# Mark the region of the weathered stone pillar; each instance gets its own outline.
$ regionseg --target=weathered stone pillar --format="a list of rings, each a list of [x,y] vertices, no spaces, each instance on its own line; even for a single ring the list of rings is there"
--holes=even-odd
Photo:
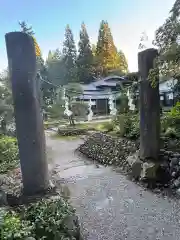
[[[36,59],[34,43],[32,37],[22,32],[12,32],[5,35],[10,76],[12,84],[12,88],[17,134],[19,149],[21,168],[23,181],[24,193],[30,195],[46,190],[49,184],[48,175],[48,168],[46,159],[45,140],[42,117],[40,113],[40,104],[39,102],[35,79],[37,71],[36,70]]]
[[[152,87],[150,81],[148,80],[149,70],[154,68],[154,61],[158,53],[156,49],[148,49],[143,51],[138,54],[138,61],[140,78],[140,103],[139,101],[140,107],[140,158],[143,160],[149,159],[154,160],[158,160],[159,151],[160,145],[159,147],[160,137],[160,104],[159,87],[159,83],[157,83],[156,87]]]

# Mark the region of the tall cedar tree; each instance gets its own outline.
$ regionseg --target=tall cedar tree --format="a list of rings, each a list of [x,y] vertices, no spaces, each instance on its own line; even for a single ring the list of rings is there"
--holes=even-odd
[[[124,53],[122,53],[124,52],[120,50],[119,52],[118,50],[119,59],[120,57],[119,62],[119,68],[122,73],[127,73],[128,71],[128,63]]]
[[[86,83],[84,84],[91,82],[93,77],[93,71],[92,66],[93,60],[93,56],[91,47],[88,34],[84,23],[82,23],[80,33],[79,47],[78,52],[79,52],[77,60],[77,65],[78,79],[80,83]]]
[[[77,79],[76,59],[76,48],[74,39],[72,31],[69,26],[70,25],[67,25],[65,31],[65,39],[63,45],[63,57],[65,68],[65,72],[64,77],[66,84],[70,83],[71,82],[75,82]]]
[[[64,61],[63,56],[59,50],[59,49],[54,50],[56,51],[49,51],[47,61],[46,59],[46,63],[48,71],[48,77],[54,85],[59,87],[60,86],[66,84],[64,77],[65,71]]]
[[[99,69],[101,70],[103,75],[107,75],[109,71],[109,70],[116,69],[119,67],[119,58],[117,50],[114,43],[110,28],[109,27],[108,22],[103,20],[100,25],[100,26],[97,45],[96,50],[96,57],[98,64]]]

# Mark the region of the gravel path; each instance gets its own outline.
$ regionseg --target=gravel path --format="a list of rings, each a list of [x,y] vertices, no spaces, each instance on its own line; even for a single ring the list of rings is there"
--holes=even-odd
[[[56,172],[60,183],[64,187],[66,196],[69,197],[76,210],[80,220],[85,238],[89,240],[147,240],[180,240],[180,206],[179,201],[161,197],[143,189],[134,183],[126,179],[126,177],[108,167],[106,168],[88,161],[73,152],[83,141],[79,139],[71,140],[66,140],[52,139],[47,133],[47,145],[51,152],[52,160],[48,166]]]

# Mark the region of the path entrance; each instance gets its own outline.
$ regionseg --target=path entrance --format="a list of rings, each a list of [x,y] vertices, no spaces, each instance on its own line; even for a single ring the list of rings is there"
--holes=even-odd
[[[126,179],[127,178],[109,167],[106,168],[89,161],[73,152],[83,140],[79,139],[71,140],[66,140],[54,139],[50,137],[50,133],[47,133],[46,141],[48,149],[50,149],[51,160],[48,167],[55,172],[60,184],[63,186],[65,196],[70,198],[70,200],[77,211],[85,238],[89,240],[164,240],[179,240],[180,236],[180,205],[177,200],[171,200],[161,197],[149,192],[132,182]]]

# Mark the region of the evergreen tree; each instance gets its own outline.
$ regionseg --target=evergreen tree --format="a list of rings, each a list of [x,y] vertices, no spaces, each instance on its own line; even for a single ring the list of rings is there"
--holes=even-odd
[[[81,26],[80,36],[79,45],[79,54],[77,60],[77,70],[78,78],[79,82],[86,83],[90,83],[88,82],[92,81],[92,76],[93,74],[92,69],[93,57],[91,48],[88,34],[86,28],[85,24],[83,23]]]
[[[32,26],[28,27],[26,22],[24,21],[20,22],[19,23],[20,27],[22,32],[26,33],[32,36],[35,34],[32,28]]]
[[[108,22],[103,20],[100,25],[100,26],[97,45],[96,50],[96,60],[98,64],[98,69],[99,67],[102,71],[102,75],[107,75],[109,71],[113,70],[118,68],[120,63],[118,53],[114,43],[110,28],[109,27]]]
[[[63,45],[63,59],[65,66],[65,72],[64,77],[67,84],[71,82],[75,82],[77,80],[76,67],[76,48],[72,31],[69,26],[70,25],[67,25],[65,31],[65,39]]]
[[[94,44],[92,44],[92,53],[94,57],[96,54],[96,45]]]
[[[64,78],[65,72],[65,67],[64,60],[63,56],[59,50],[59,49],[54,50],[56,51],[49,51],[47,61],[46,59],[46,64],[48,72],[48,77],[49,81],[51,81],[54,86],[60,86],[66,84],[66,82]]]
[[[127,73],[128,71],[128,65],[127,60],[124,53],[122,53],[124,52],[120,50],[118,53],[119,59],[119,70],[123,73]]]

